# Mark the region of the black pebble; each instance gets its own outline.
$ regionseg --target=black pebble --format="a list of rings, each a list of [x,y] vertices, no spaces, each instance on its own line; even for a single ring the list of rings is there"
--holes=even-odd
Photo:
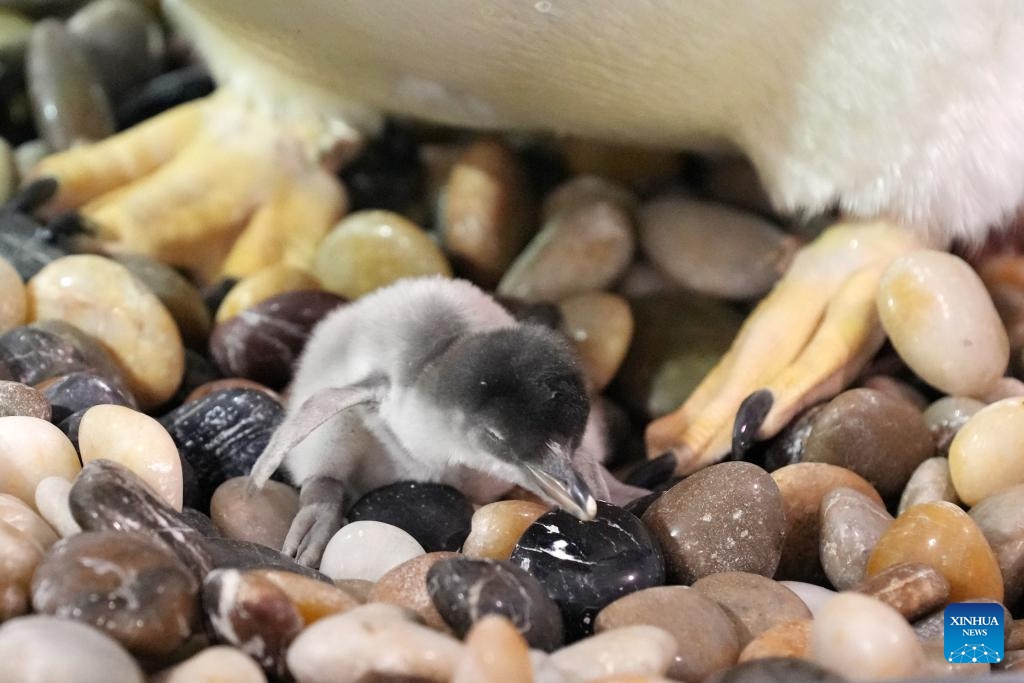
[[[468,499],[455,488],[443,484],[402,481],[370,491],[357,501],[347,515],[349,522],[365,520],[384,522],[400,528],[410,534],[427,552],[459,550],[469,533],[474,509]]]
[[[177,105],[206,96],[213,91],[214,83],[205,68],[194,66],[189,66],[160,75],[126,97],[117,109],[116,116],[119,129],[123,130],[142,122]]]
[[[48,240],[50,233],[40,224],[20,213],[1,212],[0,217],[0,256],[9,261],[24,281],[27,281],[49,263],[68,254],[66,250]]]
[[[299,564],[293,559],[269,547],[256,543],[218,537],[207,537],[203,543],[210,557],[214,569],[269,569],[287,571],[334,584],[330,578],[316,570]]]
[[[90,369],[86,360],[70,340],[51,332],[36,327],[22,326],[10,330],[0,336],[0,361],[6,365],[15,380],[30,385],[38,384],[44,380],[71,373]]]
[[[669,451],[655,458],[645,461],[638,466],[625,478],[624,483],[641,488],[653,489],[671,478],[675,471],[677,459],[673,452]]]
[[[376,137],[358,157],[343,170],[342,179],[348,192],[351,211],[366,209],[385,209],[405,214],[423,195],[425,174],[420,160],[418,145],[410,131],[389,120],[382,134]]]
[[[593,629],[593,621],[598,611],[619,597],[646,588],[663,584],[665,580],[664,560],[657,544],[640,520],[623,509],[604,502],[598,502],[598,515],[593,521],[582,521],[561,510],[552,510],[543,515],[527,528],[514,548],[510,559],[537,579],[560,608],[564,617],[567,640],[572,641],[590,634]]]
[[[122,406],[131,406],[130,401],[119,389],[106,379],[92,372],[81,371],[55,378],[39,388],[43,395],[50,403],[52,408],[51,422],[60,423],[73,414],[101,404],[110,404]]]

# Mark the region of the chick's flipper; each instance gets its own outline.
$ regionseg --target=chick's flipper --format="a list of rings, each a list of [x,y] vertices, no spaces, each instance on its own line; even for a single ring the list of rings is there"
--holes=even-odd
[[[899,256],[921,246],[915,232],[883,222],[836,224],[799,252],[787,273],[748,318],[728,351],[680,409],[649,424],[646,435],[648,455],[653,458],[670,451],[676,456],[678,474],[687,474],[721,459],[730,452],[735,440],[766,439],[776,434],[804,407],[837,394],[851,382],[885,341],[875,304],[878,283],[887,266]]]

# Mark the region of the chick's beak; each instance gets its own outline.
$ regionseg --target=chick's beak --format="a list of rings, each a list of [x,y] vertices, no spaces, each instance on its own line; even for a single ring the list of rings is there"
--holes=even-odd
[[[569,463],[568,457],[559,452],[550,451],[540,463],[527,463],[523,468],[539,489],[540,494],[579,519],[586,521],[593,520],[597,513],[597,503],[587,485]]]

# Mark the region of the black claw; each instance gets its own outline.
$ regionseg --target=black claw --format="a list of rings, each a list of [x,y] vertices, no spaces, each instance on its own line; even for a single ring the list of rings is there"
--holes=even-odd
[[[638,466],[625,478],[624,483],[641,488],[652,489],[670,478],[675,471],[677,464],[677,458],[673,452],[669,451],[657,457],[647,461]]]
[[[770,390],[762,389],[751,393],[741,404],[738,410],[734,424],[732,439],[732,451],[731,458],[741,460],[753,444],[760,428],[771,409],[774,402],[774,398]]]
[[[58,183],[56,179],[51,177],[44,177],[33,181],[26,185],[3,205],[3,211],[9,213],[22,213],[31,215],[55,196],[58,188]]]

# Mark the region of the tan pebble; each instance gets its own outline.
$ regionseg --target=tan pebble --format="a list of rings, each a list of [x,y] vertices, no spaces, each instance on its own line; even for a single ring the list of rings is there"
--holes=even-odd
[[[1014,377],[1001,377],[985,392],[979,395],[979,399],[987,404],[1010,398],[1017,398],[1024,397],[1024,381]]]
[[[1021,455],[1021,446],[1024,442],[1024,398],[1010,398],[992,404],[979,411],[960,429],[950,446],[949,461],[952,482],[961,500],[971,506],[995,492],[1024,482],[1024,459]]]
[[[583,680],[612,676],[637,675],[664,675],[674,661],[677,647],[676,639],[662,628],[646,625],[631,625],[612,629],[583,639],[554,652],[549,659],[550,664],[568,675]]]
[[[944,457],[934,457],[923,461],[915,470],[901,495],[897,515],[901,515],[907,510],[920,503],[944,501],[956,504],[959,500],[952,482],[948,459]]]
[[[983,663],[953,663],[948,661],[942,637],[922,642],[921,646],[924,658],[921,669],[916,675],[920,677],[964,679],[984,676],[991,668],[990,664]]]
[[[224,298],[216,311],[215,322],[221,322],[262,301],[278,294],[294,291],[320,288],[320,283],[312,274],[305,270],[288,264],[278,263],[261,269],[243,278],[235,284]]]
[[[928,406],[928,402],[924,395],[916,388],[905,382],[886,375],[871,375],[860,382],[861,387],[875,390],[893,398],[900,399],[908,403],[918,410],[923,412]]]
[[[14,381],[0,381],[0,417],[15,416],[35,417],[50,422],[52,410],[49,402],[39,389]]]
[[[895,564],[918,562],[932,566],[942,574],[950,584],[950,601],[957,602],[977,598],[986,598],[1002,602],[1004,595],[1003,581],[996,557],[978,526],[964,511],[950,502],[922,503],[909,509],[897,519],[877,543],[868,563],[866,575],[872,577]]]
[[[360,602],[350,594],[339,588],[325,582],[288,571],[272,570],[253,570],[252,573],[274,584],[292,601],[306,626],[328,616],[345,612],[358,606]]]
[[[839,674],[855,680],[874,680],[900,678],[914,675],[923,664],[924,655],[913,630],[901,615],[892,608],[873,598],[855,593],[840,593],[828,603],[812,624],[810,634],[810,654],[813,661]]]
[[[917,375],[933,386],[948,394],[974,396],[984,393],[1003,375],[1009,360],[1009,343],[1006,331],[980,277],[966,262],[952,254],[929,250],[920,250],[896,259],[883,276],[877,298],[881,322],[898,354]]]
[[[451,679],[452,683],[530,683],[533,679],[528,646],[524,638],[508,619],[495,615],[487,615],[475,623],[466,636],[463,654]]]
[[[474,512],[471,522],[471,529],[461,551],[467,557],[484,559],[507,560],[520,537],[526,528],[550,508],[546,505],[525,500],[503,500],[482,506]]]
[[[217,487],[210,501],[210,516],[215,525],[229,538],[256,543],[278,550],[282,547],[292,521],[299,510],[299,494],[292,486],[276,481],[267,481],[260,490],[249,491],[249,476],[229,478]]]
[[[427,574],[432,566],[442,560],[458,557],[458,553],[442,551],[438,551],[415,557],[393,568],[377,580],[367,597],[366,602],[379,602],[397,605],[415,612],[426,625],[446,633],[451,633],[451,629],[438,612],[427,590]]]
[[[987,497],[970,509],[969,514],[981,530],[996,556],[1004,580],[1006,604],[1015,605],[1024,592],[1024,484],[1019,484]]]
[[[847,590],[862,580],[867,562],[875,545],[892,523],[893,518],[884,507],[869,497],[853,489],[839,488],[831,491],[821,500],[820,515],[821,532],[819,550],[820,561],[832,586],[839,590]]]
[[[731,618],[736,626],[741,649],[760,634],[778,624],[799,619],[811,619],[811,612],[801,598],[790,589],[780,583],[761,575],[743,572],[723,572],[704,577],[693,584],[692,588],[699,591],[722,607]]]
[[[211,321],[209,311],[198,288],[172,267],[152,257],[141,254],[122,254],[114,257],[116,261],[127,268],[131,274],[147,286],[160,301],[174,319],[184,342],[188,347],[204,349],[211,330]]]
[[[266,683],[266,676],[254,660],[236,648],[223,645],[216,645],[204,649],[183,662],[153,677],[150,683]]]
[[[81,469],[78,453],[62,431],[50,423],[34,417],[8,416],[0,418],[0,493],[10,493],[32,506],[34,502],[35,490],[39,482],[50,476],[60,476],[71,481]]]
[[[853,588],[854,592],[859,592],[879,600],[893,608],[909,621],[916,620],[945,605],[950,595],[950,585],[944,576],[931,566],[919,563],[905,563],[891,566],[872,577],[868,578]]]
[[[595,393],[602,392],[615,375],[624,360],[632,339],[634,323],[628,302],[618,295],[601,292],[591,292],[572,296],[558,303],[562,314],[562,330],[572,343],[580,359],[591,389]]]
[[[782,467],[771,474],[781,492],[785,509],[786,528],[782,556],[775,578],[795,580],[822,581],[825,577],[819,558],[820,532],[820,505],[826,494],[835,489],[845,487],[854,489],[882,506],[882,500],[878,493],[864,478],[845,468],[825,463],[799,463]]]
[[[741,652],[738,659],[740,663],[753,660],[779,657],[807,659],[808,655],[810,626],[812,622],[810,619],[799,619],[778,624],[764,631],[747,644]]]
[[[62,538],[66,538],[80,532],[81,528],[78,523],[73,517],[70,509],[69,498],[72,482],[62,477],[54,476],[45,478],[37,485],[34,497],[35,505],[41,516],[59,533]]]
[[[157,493],[166,503],[178,511],[182,510],[183,498],[183,479],[180,456],[171,436],[157,420],[131,408],[114,405],[98,405],[88,409],[82,417],[79,427],[78,441],[83,464],[99,459],[106,459],[123,465],[137,475]]]
[[[5,522],[23,533],[37,543],[44,549],[48,548],[58,540],[58,536],[45,520],[29,505],[11,494],[0,494],[0,521]]]
[[[509,265],[526,244],[535,229],[535,210],[526,173],[515,153],[502,143],[491,139],[482,139],[469,146],[461,155],[451,170],[440,212],[441,231],[446,249],[463,273],[480,286],[491,289],[496,285]]]
[[[250,389],[261,391],[270,396],[279,402],[283,402],[281,395],[268,387],[252,380],[238,377],[230,377],[211,381],[202,384],[194,389],[185,399],[182,403],[188,403],[202,398],[217,391],[237,388]]]
[[[0,333],[5,332],[26,322],[27,310],[27,295],[25,286],[16,269],[5,259],[0,256]]]
[[[29,536],[7,522],[0,521],[0,622],[28,612],[30,605],[30,584],[34,571],[41,561],[44,553],[44,548]]]
[[[324,618],[303,630],[292,643],[287,654],[288,667],[298,683],[354,683],[358,681],[406,677],[412,679],[448,683],[463,654],[463,644],[451,637],[410,621],[407,611],[392,605],[375,603],[358,607],[345,613]]]
[[[451,269],[440,249],[421,228],[396,213],[380,210],[365,210],[352,213],[335,226],[319,245],[314,262],[313,273],[326,290],[351,300],[404,278],[434,275],[451,276]]]
[[[43,268],[28,282],[31,321],[55,318],[68,322],[100,341],[111,354],[123,372],[133,394],[144,409],[159,405],[171,397],[180,383],[184,369],[184,346],[174,319],[155,295],[123,266],[109,259],[93,255],[72,255],[55,260]]]
[[[361,604],[367,602],[370,593],[373,589],[375,582],[362,579],[338,579],[334,581],[334,586],[341,590]]]
[[[619,206],[628,213],[634,213],[638,205],[638,199],[633,191],[621,184],[597,175],[584,174],[575,176],[556,187],[545,196],[541,211],[544,222],[564,211],[570,211],[580,206],[597,201],[606,201]]]

